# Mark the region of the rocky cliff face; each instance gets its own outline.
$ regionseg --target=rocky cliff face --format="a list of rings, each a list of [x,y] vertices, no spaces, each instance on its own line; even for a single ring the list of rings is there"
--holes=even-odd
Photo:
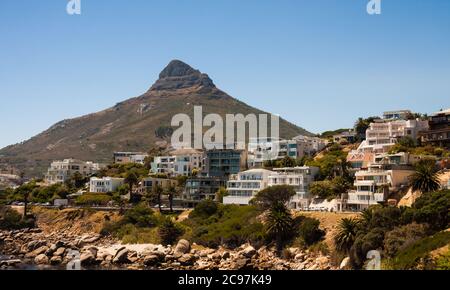
[[[41,177],[52,160],[71,158],[101,162],[111,162],[113,151],[147,151],[157,144],[163,144],[169,140],[171,130],[170,123],[173,116],[179,113],[193,114],[193,106],[203,106],[203,114],[216,113],[220,115],[241,113],[245,115],[251,113],[257,114],[265,113],[233,98],[217,88],[208,76],[180,61],[176,60],[171,62],[161,73],[159,78],[149,90],[141,96],[129,99],[103,111],[72,119],[59,122],[40,134],[22,143],[6,147],[0,150],[0,163],[8,164],[22,170],[29,177],[36,176]],[[284,120],[280,120],[280,136],[287,138],[302,134],[309,135],[307,131]]]

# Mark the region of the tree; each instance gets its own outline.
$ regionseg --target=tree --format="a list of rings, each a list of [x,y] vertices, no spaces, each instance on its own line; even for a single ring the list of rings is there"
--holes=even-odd
[[[348,253],[356,238],[357,234],[359,221],[353,218],[343,218],[339,223],[336,235],[334,237],[335,248],[339,251],[347,254]]]
[[[319,228],[320,224],[320,221],[316,219],[312,218],[305,218],[301,223],[299,229],[299,234],[305,243],[305,244],[309,246],[314,244],[319,241],[324,237],[325,233],[324,231]]]
[[[169,203],[170,212],[173,212],[173,199],[176,192],[176,190],[175,186],[170,185],[170,186],[166,188],[166,192],[168,197]]]
[[[293,229],[293,220],[290,212],[283,203],[280,202],[273,205],[269,212],[267,219],[267,233],[269,237],[276,240],[277,248],[280,253],[282,249],[284,244],[290,235],[292,235]]]
[[[370,117],[366,119],[362,118],[358,118],[358,119],[355,123],[355,124],[354,128],[357,134],[358,139],[361,140],[365,139],[365,136],[366,132],[370,125],[370,123],[372,123],[377,119],[379,119],[379,117]]]
[[[226,196],[228,196],[228,192],[226,188],[224,187],[220,187],[218,191],[216,193],[215,200],[218,202],[223,203],[223,198]]]
[[[156,203],[157,201],[159,211],[162,212],[161,203],[161,197],[164,192],[164,189],[159,185],[155,185],[153,188],[153,193],[152,191],[153,199],[156,199]]]
[[[323,180],[325,181],[320,181],[312,182],[309,187],[309,192],[313,195],[321,199],[326,199],[330,198],[334,196],[334,187],[332,182],[328,180]]]
[[[126,173],[126,176],[124,182],[129,185],[130,195],[130,201],[134,202],[133,186],[138,184],[139,180],[139,179],[135,171],[130,171]]]
[[[163,245],[173,245],[184,232],[182,228],[175,223],[169,218],[165,218],[159,227],[158,232],[159,236]]]
[[[410,176],[409,180],[413,191],[420,191],[424,193],[436,191],[440,188],[439,175],[437,167],[435,161],[432,159],[423,159],[416,164],[414,174]]]
[[[292,186],[284,185],[278,185],[274,186],[268,187],[261,191],[257,193],[255,197],[251,202],[258,205],[264,209],[268,209],[272,208],[280,203],[286,205],[296,193],[296,192]]]
[[[296,165],[296,160],[288,156],[286,156],[281,160],[279,162],[280,167],[295,167]]]

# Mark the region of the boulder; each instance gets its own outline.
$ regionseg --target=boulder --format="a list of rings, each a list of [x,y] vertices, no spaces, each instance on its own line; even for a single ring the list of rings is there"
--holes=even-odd
[[[175,249],[175,253],[179,253],[184,254],[188,253],[190,250],[190,245],[189,241],[185,240],[186,239],[181,239],[178,243]]]
[[[240,258],[242,259],[238,259],[232,262],[230,265],[231,270],[240,270],[245,268],[250,262],[250,260],[246,258]]]
[[[92,253],[94,257],[97,257],[98,249],[97,247],[92,246],[90,247],[89,247],[86,249]]]
[[[343,259],[339,267],[340,270],[347,269],[349,268],[350,264],[350,259],[351,258],[347,257]]]
[[[253,257],[256,253],[256,252],[255,248],[249,245],[249,246],[246,247],[240,252],[244,257],[249,258]]]
[[[27,245],[27,250],[29,251],[33,251],[39,248],[40,247],[44,246],[46,243],[44,241],[34,240],[30,242]]]
[[[159,256],[154,254],[151,254],[145,257],[144,257],[143,261],[144,265],[149,266],[153,266],[157,265],[160,261],[160,257]]]
[[[127,256],[129,251],[127,248],[123,247],[118,250],[117,251],[113,259],[113,263],[124,264],[129,262]]]
[[[300,253],[296,255],[295,255],[294,259],[297,261],[301,261],[305,259],[305,254],[301,253]]]
[[[83,252],[80,257],[80,262],[82,266],[88,266],[94,264],[96,260],[96,257],[89,251],[85,251],[87,252]]]
[[[221,258],[225,260],[230,258],[231,256],[230,252],[226,251],[222,253],[222,257]]]
[[[62,261],[63,261],[61,256],[53,256],[50,260],[50,264],[53,265],[58,265],[62,263]]]
[[[44,254],[40,254],[35,257],[34,262],[39,265],[41,265],[48,264],[49,262],[49,261],[48,257]]]
[[[320,266],[324,266],[328,264],[329,262],[329,258],[325,256],[323,256],[318,258],[317,258],[315,262]]]
[[[53,254],[53,256],[63,256],[66,251],[66,248],[62,247],[59,247]]]
[[[180,265],[188,266],[193,265],[196,259],[194,255],[189,254],[185,254],[177,260],[182,264]]]
[[[36,257],[47,252],[48,248],[47,246],[42,246],[38,248],[33,251],[26,254],[26,257]]]

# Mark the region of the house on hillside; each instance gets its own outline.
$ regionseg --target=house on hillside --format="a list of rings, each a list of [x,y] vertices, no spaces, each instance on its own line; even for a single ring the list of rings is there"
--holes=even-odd
[[[238,173],[237,175],[233,175],[227,183],[228,196],[224,197],[223,203],[226,204],[248,205],[251,199],[260,191],[268,187],[269,181],[269,176],[275,172],[263,169],[252,169],[242,172]]]
[[[104,165],[99,164],[88,161],[82,161],[74,159],[64,159],[66,160],[52,162],[46,173],[45,178],[45,182],[49,184],[62,183],[72,177],[75,173],[79,173],[84,177],[88,177],[98,172]]]
[[[123,164],[132,163],[143,164],[145,163],[145,159],[149,156],[147,153],[137,152],[114,152],[113,157],[115,165],[116,164]]]
[[[108,177],[98,178],[94,177],[90,179],[89,186],[90,189],[89,192],[94,193],[109,193],[117,191],[119,187],[123,185],[124,183],[124,179],[122,178],[116,178]]]

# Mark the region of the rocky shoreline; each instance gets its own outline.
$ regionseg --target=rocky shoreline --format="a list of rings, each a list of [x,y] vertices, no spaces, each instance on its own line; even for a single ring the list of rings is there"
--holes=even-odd
[[[0,269],[21,269],[25,265],[34,265],[40,268],[66,269],[67,265],[76,265],[75,261],[79,261],[82,269],[96,269],[100,270],[115,269],[143,270],[148,269],[175,270],[280,270],[332,270],[336,268],[331,265],[330,257],[295,248],[289,248],[284,255],[289,257],[283,259],[277,256],[273,248],[262,247],[257,249],[247,244],[232,250],[221,247],[214,249],[205,248],[181,239],[175,247],[169,246],[147,244],[141,245],[123,245],[111,237],[102,237],[98,234],[75,235],[65,232],[59,232],[45,233],[39,229],[26,229],[11,231],[0,231],[0,256],[3,255],[3,260],[0,259]]]

